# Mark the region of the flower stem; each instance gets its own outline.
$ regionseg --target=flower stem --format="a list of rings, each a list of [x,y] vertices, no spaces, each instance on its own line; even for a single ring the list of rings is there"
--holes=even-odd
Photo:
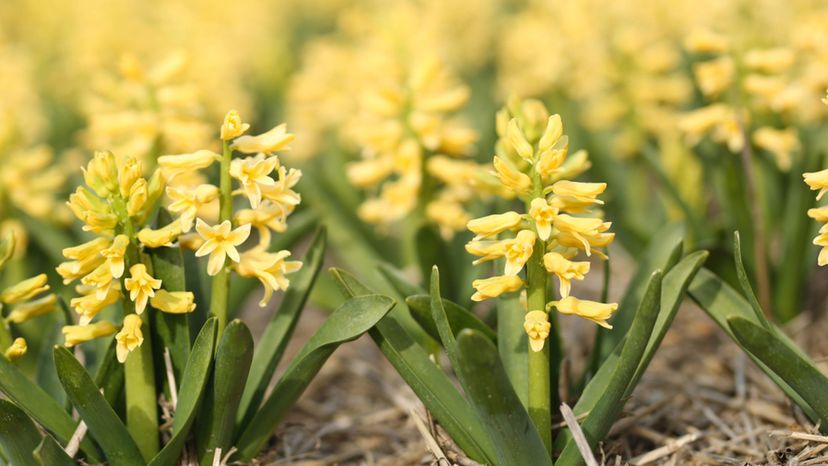
[[[529,414],[547,450],[551,453],[551,395],[550,372],[550,346],[547,342],[541,351],[533,351],[530,347],[528,354],[529,389],[528,398],[528,406]],[[539,310],[544,311],[546,304],[546,294],[547,274],[542,264],[542,259],[545,252],[545,242],[538,239],[535,244],[532,256],[527,264],[527,311]]]
[[[210,309],[212,314],[217,317],[218,329],[218,336],[222,334],[227,322],[228,318],[229,295],[230,279],[229,271],[226,265],[213,277],[211,295]],[[232,221],[232,206],[233,202],[232,193],[232,181],[230,175],[230,167],[232,156],[232,152],[228,141],[223,141],[223,151],[220,169],[220,211],[219,222]]]

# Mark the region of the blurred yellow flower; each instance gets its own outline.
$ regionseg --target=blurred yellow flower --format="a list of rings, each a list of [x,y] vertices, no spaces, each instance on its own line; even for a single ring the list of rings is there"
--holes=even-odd
[[[5,350],[4,355],[7,359],[11,361],[15,361],[19,359],[25,355],[27,351],[27,344],[25,339],[21,337],[17,337],[12,343],[9,347]]]

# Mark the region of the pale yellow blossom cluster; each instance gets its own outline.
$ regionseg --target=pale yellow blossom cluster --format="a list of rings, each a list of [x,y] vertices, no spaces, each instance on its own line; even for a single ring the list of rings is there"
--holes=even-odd
[[[166,189],[171,202],[167,208],[178,216],[166,228],[176,236],[190,232],[194,225],[198,236],[187,239],[187,245],[196,249],[196,257],[208,256],[207,272],[213,277],[226,267],[232,267],[239,275],[258,279],[264,287],[264,296],[259,304],[264,307],[269,301],[274,291],[287,289],[290,281],[284,276],[301,268],[301,262],[287,260],[291,253],[286,250],[275,252],[269,250],[272,232],[283,233],[287,227],[287,218],[301,201],[300,195],[293,189],[302,176],[301,170],[284,167],[276,153],[288,149],[294,137],[283,123],[264,133],[254,136],[246,134],[251,125],[243,122],[237,110],[226,114],[220,133],[225,153],[221,155],[207,150],[200,150],[193,153],[161,156],[158,160],[164,178],[174,183],[175,179],[185,173],[208,169],[218,160],[222,163],[220,178],[225,176],[221,188],[208,183],[189,187],[171,186]],[[227,218],[216,225],[210,218],[205,221],[200,212],[206,204],[216,203],[225,188],[231,197],[220,202]],[[249,208],[233,210],[232,196],[243,197]],[[246,250],[240,252],[240,247],[250,238],[254,228],[259,240]],[[232,158],[236,152],[241,156]]]
[[[160,170],[155,170],[150,178],[144,178],[142,163],[134,158],[126,158],[120,163],[111,152],[97,152],[83,171],[86,186],[80,186],[70,196],[68,204],[73,213],[83,222],[83,230],[93,233],[95,237],[83,244],[64,249],[63,254],[69,261],[60,264],[57,269],[65,285],[80,280],[76,290],[81,296],[72,299],[69,304],[79,315],[79,325],[70,325],[63,328],[66,346],[71,346],[93,338],[110,335],[117,330],[113,323],[106,321],[92,322],[103,309],[127,297],[134,311],[126,314],[123,327],[117,338],[117,358],[123,363],[130,351],[141,345],[141,317],[148,305],[160,311],[174,313],[185,313],[195,310],[194,296],[191,292],[163,290],[161,281],[153,277],[142,257],[144,251],[150,248],[169,246],[174,238],[162,229],[153,230],[145,226],[156,208],[164,190],[164,185]]]
[[[546,309],[554,306],[560,313],[577,315],[609,328],[607,321],[617,306],[580,299],[571,294],[572,281],[583,280],[590,269],[590,262],[576,259],[579,255],[606,257],[602,251],[614,240],[614,233],[609,232],[611,222],[605,222],[595,209],[604,203],[597,197],[606,189],[606,184],[570,181],[590,167],[585,151],[568,154],[568,137],[564,134],[560,115],[550,115],[540,101],[528,100],[521,102],[513,102],[497,114],[498,140],[493,164],[500,183],[524,203],[525,212],[511,211],[470,220],[467,226],[477,236],[465,246],[468,252],[479,257],[474,264],[495,260],[504,261],[502,273],[490,278],[475,280],[473,300],[479,301],[496,297],[504,293],[520,291],[527,285],[529,269],[542,270],[543,277],[557,276],[559,299],[545,303],[545,309],[528,309],[525,326],[533,351],[540,351],[550,331]]]

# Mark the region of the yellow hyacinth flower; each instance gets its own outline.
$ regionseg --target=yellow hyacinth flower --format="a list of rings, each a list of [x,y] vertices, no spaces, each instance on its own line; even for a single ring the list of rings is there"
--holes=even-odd
[[[532,185],[531,179],[525,174],[520,171],[510,162],[500,157],[494,157],[493,164],[497,175],[503,185],[515,192],[519,196],[528,193]]]
[[[476,240],[496,235],[502,232],[516,228],[521,224],[522,217],[519,213],[511,211],[501,214],[496,214],[471,220],[467,224],[467,228],[476,235],[474,239]]]
[[[122,328],[115,336],[116,342],[116,355],[119,362],[124,363],[130,353],[136,348],[141,346],[144,340],[141,328],[143,323],[140,317],[136,314],[127,314],[124,319]]]
[[[196,307],[194,300],[194,293],[183,291],[178,291],[170,292],[160,288],[150,300],[151,307],[166,313],[177,314],[182,314],[192,312]]]
[[[554,274],[558,277],[560,284],[560,296],[564,298],[568,297],[571,289],[571,280],[583,280],[585,276],[590,270],[590,263],[585,261],[579,262],[571,261],[558,252],[549,252],[543,256],[543,262],[545,267],[548,272]]]
[[[525,316],[524,329],[528,336],[531,351],[538,352],[542,350],[546,340],[549,336],[551,328],[547,312],[538,310],[528,312]]]
[[[820,200],[827,191],[828,193],[828,169],[827,169],[816,172],[804,173],[803,177],[805,181],[809,186],[811,190],[819,190],[817,196],[817,200]]]
[[[505,255],[506,261],[504,275],[516,275],[523,267],[532,255],[537,236],[532,230],[521,230],[513,240],[507,240],[505,247]]]
[[[618,307],[618,303],[602,303],[585,300],[581,300],[573,296],[569,296],[554,303],[556,310],[562,314],[575,315],[590,320],[607,329],[613,328],[607,321]]]
[[[239,113],[235,110],[229,110],[226,114],[220,130],[220,138],[225,141],[231,140],[243,134],[249,129],[250,125],[246,123],[243,123]]]
[[[505,276],[497,276],[485,279],[474,280],[472,285],[476,290],[471,299],[474,301],[481,301],[499,296],[502,294],[517,291],[523,286],[523,280],[519,277],[515,275],[509,275]]]
[[[574,213],[580,213],[585,211],[590,207],[594,205],[604,205],[603,201],[596,198],[606,190],[606,183],[593,183],[575,182],[567,180],[562,180],[552,184],[552,191],[555,195],[554,199],[556,207]]]
[[[27,344],[25,339],[21,337],[17,337],[9,347],[5,350],[4,355],[9,361],[15,361],[19,359],[25,355],[27,351]]]
[[[164,155],[159,157],[157,162],[165,178],[170,181],[182,174],[206,168],[210,166],[216,161],[221,161],[220,155],[208,150],[198,150],[197,152],[173,155]]]
[[[290,261],[284,260],[292,254],[286,249],[272,254],[261,248],[254,248],[242,254],[239,262],[235,267],[237,272],[240,276],[256,278],[261,282],[264,288],[264,295],[259,304],[260,308],[266,306],[275,290],[287,290],[290,281],[284,275],[298,271],[303,264],[298,261]]]
[[[145,246],[151,248],[170,247],[174,244],[172,243],[182,234],[181,221],[174,221],[169,224],[159,229],[155,229],[145,228],[138,232],[137,237],[139,242]]]
[[[102,310],[107,306],[116,302],[121,298],[120,287],[117,282],[107,289],[107,294],[100,299],[97,294],[97,289],[91,287],[79,288],[83,296],[71,299],[70,305],[80,316],[79,320],[81,325],[87,324]]]
[[[127,247],[129,243],[129,238],[125,235],[121,234],[116,236],[109,247],[100,251],[100,254],[106,258],[106,262],[109,271],[113,278],[119,278],[123,275],[125,267],[125,256]],[[66,254],[64,250],[64,255]]]
[[[550,206],[545,198],[534,198],[530,204],[529,215],[535,223],[535,227],[539,238],[545,242],[551,234],[553,222],[559,211],[557,207]]]
[[[0,294],[0,302],[7,304],[15,304],[29,299],[42,292],[49,290],[48,279],[45,273],[22,281],[3,290]]]
[[[591,255],[591,249],[597,245],[601,245],[604,237],[610,242],[614,236],[602,236],[602,233],[608,230],[611,226],[611,222],[603,222],[601,218],[585,217],[575,217],[565,214],[561,214],[556,217],[554,221],[554,226],[560,233],[557,238],[560,243],[568,247],[578,247],[586,252],[587,256]],[[575,246],[570,242],[570,238],[574,238],[577,242]]]
[[[294,135],[287,132],[287,128],[286,124],[281,124],[262,134],[255,136],[251,136],[247,135],[239,137],[232,143],[231,148],[240,152],[247,153],[262,153],[268,155],[284,149],[295,139]]]
[[[83,325],[73,325],[65,326],[61,329],[65,339],[64,346],[71,347],[84,342],[89,341],[94,339],[111,335],[118,331],[117,327],[112,322],[106,321],[101,321],[93,324]]]
[[[6,319],[10,323],[21,324],[39,316],[45,315],[54,311],[57,300],[57,295],[50,294],[39,299],[19,304],[15,306]]]
[[[262,199],[262,186],[272,186],[277,183],[269,174],[279,167],[279,159],[274,156],[266,158],[258,156],[232,160],[230,167],[230,175],[240,182],[242,192],[246,195],[252,208],[256,209],[259,205]]]
[[[526,138],[526,136],[518,125],[518,120],[513,118],[507,126],[506,137],[515,152],[523,159],[527,161],[531,161],[534,155],[534,149]]]
[[[465,245],[465,248],[468,253],[481,257],[472,262],[475,265],[503,257],[506,253],[506,244],[512,240],[505,239],[507,240],[493,241],[471,241]]]
[[[198,212],[201,208],[216,200],[219,194],[219,190],[216,186],[209,184],[201,184],[194,188],[182,187],[175,187],[171,186],[166,188],[166,193],[172,202],[168,205],[168,210],[179,215],[180,228],[182,232],[188,232],[191,230]]]
[[[133,265],[130,269],[130,276],[124,280],[124,286],[130,293],[130,300],[135,303],[135,312],[140,315],[145,310],[148,300],[155,295],[155,291],[161,287],[161,280],[155,279],[148,273],[145,265],[141,263]]]
[[[195,254],[197,258],[209,254],[207,271],[210,276],[216,275],[224,267],[227,256],[234,262],[240,262],[240,257],[236,247],[246,241],[250,234],[251,227],[250,224],[242,225],[234,230],[231,225],[230,221],[225,221],[213,228],[199,218],[196,223],[196,229],[200,235],[205,241]]]

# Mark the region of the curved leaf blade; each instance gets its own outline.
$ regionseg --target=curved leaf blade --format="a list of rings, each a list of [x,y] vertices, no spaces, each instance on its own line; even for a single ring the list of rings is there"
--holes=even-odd
[[[477,330],[496,344],[497,342],[497,333],[490,327],[471,312],[457,304],[445,298],[442,298],[442,304],[451,328],[455,336],[462,330],[466,328]],[[431,305],[431,296],[421,294],[406,297],[406,303],[414,318],[432,338],[441,339],[432,314]]]
[[[391,298],[379,295],[367,295],[350,299],[332,313],[292,361],[270,395],[242,433],[237,443],[239,457],[241,461],[250,461],[261,449],[280,421],[338,346],[346,342],[354,340],[370,329],[386,315],[395,304]]]
[[[87,426],[90,433],[97,441],[110,463],[128,466],[145,464],[141,453],[126,428],[112,408],[100,393],[88,373],[66,348],[56,346],[54,350],[54,358],[59,378],[69,399],[75,407]]]
[[[14,404],[6,400],[0,399],[0,447],[5,457],[14,466],[39,466],[32,453],[38,446],[43,438],[32,421],[23,411]]]
[[[303,267],[291,277],[291,285],[285,294],[279,309],[267,325],[254,353],[247,384],[243,393],[236,422],[241,430],[252,419],[259,407],[301,313],[321,269],[326,243],[326,234],[324,229],[320,229],[314,237],[306,254],[302,259]]]

